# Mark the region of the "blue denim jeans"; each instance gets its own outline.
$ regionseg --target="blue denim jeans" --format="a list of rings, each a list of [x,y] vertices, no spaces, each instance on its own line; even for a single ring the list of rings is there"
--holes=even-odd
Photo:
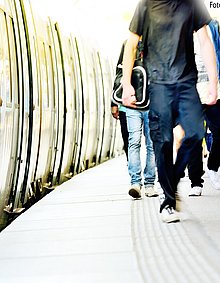
[[[127,124],[129,135],[129,139],[128,162],[128,171],[131,178],[131,185],[138,184],[142,185],[142,171],[140,153],[142,134],[142,129],[145,137],[146,157],[145,166],[143,172],[144,181],[144,185],[150,185],[154,184],[155,178],[155,158],[152,141],[150,135],[149,122],[148,115],[150,110],[139,110],[127,108],[126,111]]]

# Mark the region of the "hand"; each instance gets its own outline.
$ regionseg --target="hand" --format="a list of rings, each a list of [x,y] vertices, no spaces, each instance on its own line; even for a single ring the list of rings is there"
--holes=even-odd
[[[137,100],[136,99],[135,95],[135,91],[132,85],[131,84],[129,85],[124,87],[123,85],[123,89],[122,100],[124,106],[133,107],[131,108],[136,108],[136,105],[135,104]]]
[[[204,103],[208,105],[212,105],[216,104],[218,95],[217,88],[216,84],[211,84],[210,82],[209,87],[208,97],[207,95],[206,103]]]
[[[113,118],[118,119],[119,119],[119,113],[118,106],[112,106],[111,109],[111,111]]]

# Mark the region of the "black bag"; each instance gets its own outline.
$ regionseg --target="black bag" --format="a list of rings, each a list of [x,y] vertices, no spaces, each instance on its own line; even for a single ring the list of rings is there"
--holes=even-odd
[[[131,79],[131,83],[135,90],[135,95],[137,102],[135,103],[136,107],[135,109],[144,109],[148,106],[149,102],[149,97],[147,89],[148,85],[148,78],[147,73],[144,67],[143,60],[143,47],[142,42],[139,42],[137,50],[137,57],[134,63],[134,67],[133,67]],[[122,104],[122,93],[123,91],[121,82],[123,73],[122,68],[123,68],[122,64],[119,64],[116,70],[116,74],[113,87],[112,98],[113,103],[118,104]],[[124,56],[121,56],[124,51],[124,47],[125,43],[124,43],[121,51],[120,58]]]
[[[137,102],[135,103],[136,107],[135,109],[144,109],[148,106],[149,102],[149,97],[147,89],[148,85],[148,80],[147,73],[143,65],[143,62],[141,58],[137,59],[136,60],[132,71],[131,82],[131,83],[135,90],[135,95]],[[117,66],[118,70],[118,72],[116,72],[116,76],[114,82],[113,90],[112,95],[112,101],[117,104],[122,104],[122,92],[123,92],[121,80],[122,80],[122,66],[121,64]]]
[[[143,60],[143,55],[145,39],[147,38],[148,34],[148,21],[145,20],[148,16],[147,5],[147,0],[145,4],[142,11],[143,21],[143,29],[142,40],[138,42],[136,58],[132,72],[131,79],[131,83],[134,88],[135,92],[136,100],[136,104],[135,102],[136,108],[134,109],[146,109],[149,104],[149,96],[147,88],[148,88],[148,78],[147,73],[144,67]],[[126,43],[126,40],[123,44],[117,65],[115,78],[113,86],[112,98],[112,102],[116,104],[122,104],[122,84],[121,82],[123,73],[122,68],[122,63],[124,51],[124,47]]]

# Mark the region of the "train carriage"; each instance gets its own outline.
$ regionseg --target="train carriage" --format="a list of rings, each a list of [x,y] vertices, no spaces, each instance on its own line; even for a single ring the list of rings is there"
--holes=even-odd
[[[1,33],[0,48],[0,95],[4,103],[0,108],[0,170],[1,174],[0,185],[0,228],[6,227],[7,223],[45,195],[59,184],[86,169],[96,165],[122,152],[122,139],[118,139],[119,125],[111,116],[110,107],[110,100],[113,76],[113,70],[110,60],[104,57],[93,43],[89,44],[81,35],[64,35],[57,22],[49,18],[45,19],[40,18],[32,9],[30,1],[24,0],[1,0],[0,5],[0,29]]]

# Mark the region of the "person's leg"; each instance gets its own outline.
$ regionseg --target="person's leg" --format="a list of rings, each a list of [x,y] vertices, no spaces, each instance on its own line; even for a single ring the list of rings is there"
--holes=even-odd
[[[218,100],[216,104],[211,106],[206,106],[206,108],[205,115],[208,127],[212,134],[212,144],[211,146],[207,165],[209,170],[212,170],[217,172],[220,166],[220,100]]]
[[[218,173],[218,171],[220,167],[220,100],[218,100],[216,104],[211,106],[206,106],[205,116],[206,118],[207,124],[212,134],[212,144],[211,146],[207,164],[209,177],[212,184],[215,189],[220,189],[220,177]]]
[[[178,121],[178,118],[176,118],[175,126],[173,130],[174,142],[174,160],[176,160],[178,150],[180,147],[183,139],[185,135],[184,131]],[[185,173],[184,171],[181,177],[181,178],[185,177]]]
[[[191,196],[199,196],[202,194],[202,190],[204,179],[203,181],[202,177],[204,173],[203,166],[203,151],[202,140],[194,150],[192,155],[190,157],[188,168],[189,178],[191,182],[191,190],[190,190],[188,195]]]
[[[182,141],[185,135],[184,131],[180,125],[178,123],[173,130],[174,136],[174,144],[176,152],[177,153],[179,148],[180,148]]]
[[[200,196],[202,192],[202,187],[203,187],[202,183],[205,181],[201,178],[204,173],[203,168],[203,150],[202,141],[201,144],[197,147],[195,149],[193,156],[190,156],[190,159],[188,165],[188,170],[189,178],[191,182],[191,188],[189,192],[189,196]],[[174,129],[174,139],[176,143],[176,150],[177,152],[180,147],[183,139],[185,135],[184,131],[180,125],[178,124]],[[181,178],[185,176],[185,174],[184,173],[181,177]]]
[[[153,84],[151,83],[149,87],[150,101],[149,123],[151,139],[152,139],[156,160],[158,175],[158,179],[162,189],[163,189],[165,197],[164,201],[161,203],[160,212],[167,206],[175,209],[176,203],[175,197],[176,187],[173,162],[173,107],[175,95],[175,85],[169,85]]]
[[[202,140],[195,149],[192,156],[189,161],[188,168],[189,178],[191,181],[191,187],[198,186],[202,187],[202,183],[205,181],[202,178],[203,173],[204,175],[203,166],[202,154],[203,150],[202,145]]]
[[[176,160],[175,165],[175,169],[176,181],[178,185],[178,183],[186,167],[189,162],[195,163],[198,156],[198,154],[200,159],[200,153],[197,153],[200,151],[203,137],[204,137],[204,118],[201,104],[194,81],[190,80],[192,81],[185,82],[178,86],[178,106],[179,120],[180,124],[184,130],[185,134],[184,138],[178,151]],[[202,172],[200,167],[199,172],[193,172],[199,175],[195,177],[200,178]],[[191,108],[193,104],[193,109]]]
[[[140,111],[132,109],[127,108],[126,111],[127,125],[129,134],[128,155],[128,171],[131,178],[131,190],[130,188],[129,193],[133,198],[141,197],[140,192],[142,181],[141,172],[142,172],[140,156],[141,139],[143,122],[142,117]]]
[[[158,192],[156,191],[154,186],[155,180],[155,165],[156,167],[155,161],[155,157],[153,147],[153,143],[150,136],[149,119],[149,110],[142,112],[144,123],[144,134],[145,138],[146,156],[145,167],[143,172],[144,178],[145,192],[146,196],[151,197],[158,196]]]
[[[119,117],[121,129],[121,132],[124,145],[124,150],[128,161],[128,133],[126,117],[126,112],[122,111],[119,111]]]

